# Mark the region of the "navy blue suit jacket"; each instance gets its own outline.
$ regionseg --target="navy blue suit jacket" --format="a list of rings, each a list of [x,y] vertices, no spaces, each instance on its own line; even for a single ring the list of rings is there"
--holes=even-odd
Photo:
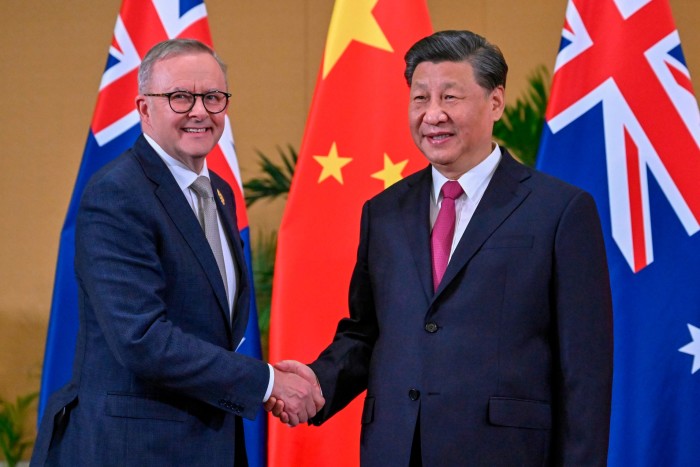
[[[94,175],[85,190],[77,217],[75,269],[79,288],[80,324],[72,381],[51,398],[44,413],[31,465],[91,466],[166,465],[246,465],[241,417],[255,418],[268,385],[269,371],[265,363],[236,353],[248,320],[250,286],[237,227],[234,200],[230,187],[217,175],[210,171],[216,201],[239,273],[235,313],[231,324],[224,286],[213,255],[197,219],[168,168],[142,136],[132,148]]]
[[[363,208],[359,249],[349,293],[350,317],[340,321],[334,341],[311,366],[319,378],[327,404],[313,422],[321,424],[366,389],[362,418],[361,457],[362,466],[408,466],[415,426],[419,420],[423,461],[428,466],[483,465],[487,466],[606,465],[612,376],[612,317],[610,288],[600,221],[592,197],[581,190],[519,164],[504,151],[502,159],[449,264],[442,282],[434,294],[431,271],[429,204],[432,181],[430,167],[404,179],[367,202]]]

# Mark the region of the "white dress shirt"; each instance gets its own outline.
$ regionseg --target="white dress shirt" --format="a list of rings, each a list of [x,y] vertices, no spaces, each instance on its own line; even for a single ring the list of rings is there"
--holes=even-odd
[[[167,154],[153,139],[146,135],[144,135],[147,140],[164,162],[172,174],[198,219],[199,219],[199,204],[197,195],[190,187],[195,180],[200,176],[204,176],[210,179],[206,161],[206,159],[201,173],[197,174],[184,164]],[[227,281],[227,298],[229,306],[229,316],[232,320],[234,309],[234,305],[237,289],[237,273],[236,266],[233,260],[230,244],[230,240],[225,233],[220,216],[217,209],[217,222],[222,245],[224,263]]]
[[[487,158],[464,174],[457,180],[464,192],[455,201],[456,221],[455,230],[450,252],[450,259],[466,229],[501,159],[500,147],[495,143],[495,148]],[[441,189],[448,179],[432,166],[432,177],[433,185],[431,193],[430,214],[431,231],[435,223],[442,201]]]

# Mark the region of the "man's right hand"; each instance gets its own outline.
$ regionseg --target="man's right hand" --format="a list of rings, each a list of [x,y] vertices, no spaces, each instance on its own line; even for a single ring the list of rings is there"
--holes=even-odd
[[[270,399],[265,403],[265,408],[279,418],[283,422],[293,426],[306,422],[316,415],[317,411],[324,405],[325,401],[321,394],[321,390],[315,375],[310,368],[297,361],[286,360],[274,365],[275,379]]]

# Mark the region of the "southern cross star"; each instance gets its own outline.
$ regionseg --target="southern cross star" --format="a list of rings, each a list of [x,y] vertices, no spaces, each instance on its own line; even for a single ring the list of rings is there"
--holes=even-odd
[[[694,356],[692,369],[690,374],[693,374],[700,369],[700,329],[688,323],[687,325],[693,340],[689,343],[679,349],[679,351]]]

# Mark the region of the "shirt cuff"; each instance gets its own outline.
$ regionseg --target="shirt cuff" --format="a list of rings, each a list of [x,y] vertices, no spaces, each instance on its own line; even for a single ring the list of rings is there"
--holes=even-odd
[[[262,402],[265,403],[268,401],[271,395],[274,384],[274,370],[272,366],[268,362],[269,372],[269,380],[267,389],[264,398]]]

